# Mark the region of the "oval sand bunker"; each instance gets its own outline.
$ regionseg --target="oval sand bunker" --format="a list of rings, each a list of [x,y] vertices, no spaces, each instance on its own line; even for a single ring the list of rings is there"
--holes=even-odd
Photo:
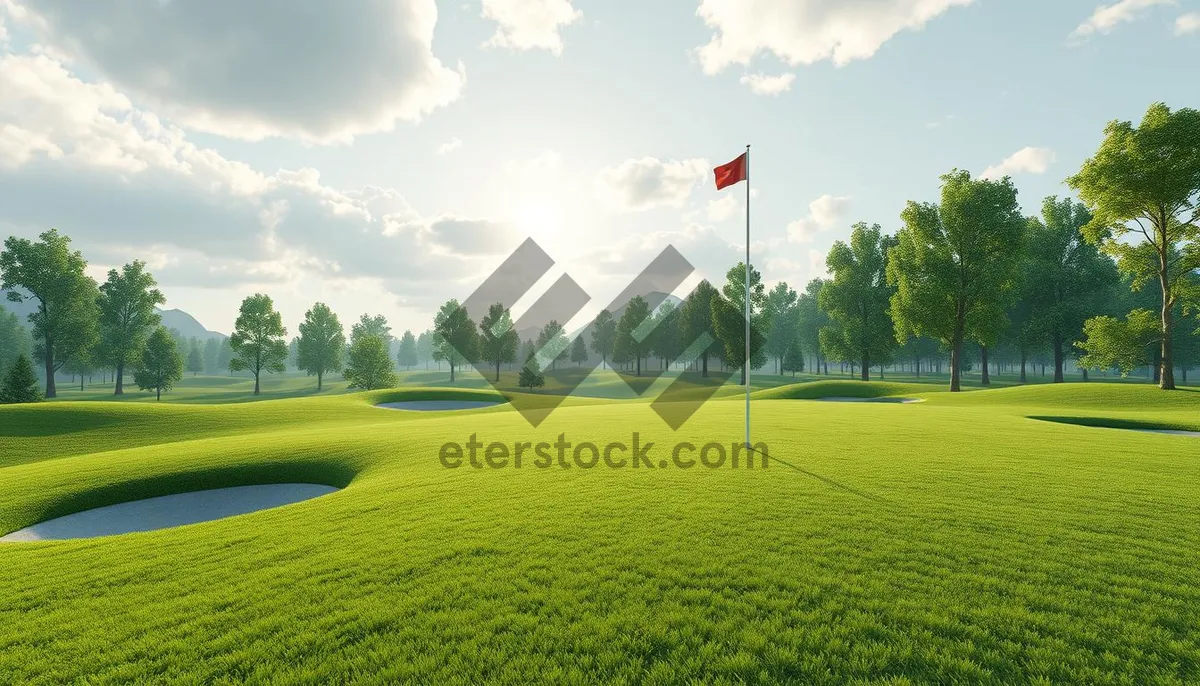
[[[417,401],[407,401],[380,403],[377,407],[388,409],[412,411],[446,411],[484,408],[502,404],[496,401],[444,400],[419,400]]]
[[[214,520],[282,506],[318,497],[340,490],[332,486],[300,483],[232,487],[169,495],[111,505],[75,513],[30,526],[0,538],[0,542],[18,542],[90,538],[161,529]]]

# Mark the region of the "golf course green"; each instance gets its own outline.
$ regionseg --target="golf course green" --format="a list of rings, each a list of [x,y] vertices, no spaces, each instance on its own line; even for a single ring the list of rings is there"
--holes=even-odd
[[[1128,427],[1200,430],[1200,392],[1129,384],[1034,385],[950,394],[930,384],[821,381],[755,391],[753,433],[771,453],[768,465],[682,468],[672,461],[672,446],[739,440],[743,406],[734,388],[705,405],[676,433],[644,401],[571,397],[535,430],[508,405],[449,412],[388,412],[374,406],[389,401],[495,399],[491,390],[416,388],[223,404],[71,401],[0,407],[0,535],[70,513],[154,496],[253,484],[312,483],[343,488],[319,499],[173,529],[81,540],[0,544],[0,680],[15,683],[594,683],[658,684],[831,683],[1189,683],[1200,676],[1200,438],[1132,431]],[[567,455],[565,465],[444,468],[438,454],[445,442],[516,442],[629,443],[632,431],[652,446],[649,464],[582,468]],[[919,397],[920,403],[812,402],[819,397]]]

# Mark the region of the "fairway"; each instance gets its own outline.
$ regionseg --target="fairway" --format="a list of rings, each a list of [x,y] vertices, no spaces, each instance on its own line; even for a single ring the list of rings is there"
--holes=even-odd
[[[646,403],[572,397],[535,430],[508,405],[449,412],[383,412],[382,402],[491,399],[491,391],[421,389],[292,398],[234,405],[62,402],[0,408],[0,534],[72,512],[171,493],[266,483],[316,483],[344,490],[279,508],[171,529],[98,539],[0,544],[0,673],[7,682],[362,683],[1015,683],[1187,683],[1200,679],[1200,438],[1095,427],[1096,423],[1200,431],[1200,391],[1161,392],[1142,384],[1073,384],[945,393],[929,385],[829,381],[759,390],[754,403],[754,439],[768,444],[770,464],[682,468],[672,461],[672,445],[738,441],[742,407],[736,394],[707,403],[679,432],[671,432]],[[643,447],[651,442],[649,465],[582,469],[567,453],[566,465],[444,468],[438,456],[444,442],[553,442],[629,443],[635,430]],[[813,402],[808,397],[920,397],[920,404]]]

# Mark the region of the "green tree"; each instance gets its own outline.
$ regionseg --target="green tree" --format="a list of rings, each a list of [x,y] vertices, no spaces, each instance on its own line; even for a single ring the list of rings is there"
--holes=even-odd
[[[804,359],[804,352],[798,337],[793,336],[784,355],[782,363],[782,370],[791,372],[794,379],[797,372],[803,372],[805,368]]]
[[[744,262],[739,262],[726,272],[726,282],[721,291],[725,299],[723,304],[719,298],[713,300],[712,309],[713,324],[724,351],[723,357],[726,363],[734,367],[742,367],[741,383],[746,385],[749,369],[761,367],[766,361],[764,346],[764,333],[770,326],[766,311],[766,294],[760,271],[751,265],[750,272],[750,293],[751,363],[748,367],[743,365],[745,354],[745,320],[746,268]]]
[[[1163,390],[1175,389],[1173,366],[1173,310],[1182,292],[1183,277],[1200,268],[1200,111],[1186,107],[1173,112],[1164,103],[1152,104],[1137,128],[1130,122],[1112,121],[1105,127],[1105,138],[1095,155],[1085,161],[1079,172],[1066,180],[1092,212],[1094,218],[1082,229],[1086,238],[1116,258],[1120,269],[1134,276],[1135,287],[1156,280],[1160,291],[1159,384]],[[1132,233],[1135,241],[1121,240]]]
[[[515,361],[520,343],[519,336],[514,327],[510,312],[502,303],[497,302],[489,306],[488,312],[481,320],[479,324],[480,329],[479,346],[483,360],[493,365],[495,370],[495,381],[499,382],[501,364]]]
[[[591,350],[602,357],[602,368],[606,364],[614,349],[617,331],[617,324],[609,310],[604,309],[593,319],[591,330]]]
[[[352,387],[370,391],[376,389],[394,387],[398,381],[385,339],[379,334],[361,332],[350,345],[349,362],[343,375]]]
[[[424,363],[428,369],[428,363],[434,359],[433,342],[433,332],[428,330],[423,332],[418,336],[416,344],[418,363]]]
[[[519,388],[528,388],[531,393],[537,388],[545,386],[545,378],[542,373],[535,353],[531,346],[529,353],[525,363],[521,368],[518,379]]]
[[[464,308],[454,298],[442,305],[435,317],[433,343],[434,359],[447,361],[450,366],[450,382],[454,382],[456,369],[465,363],[472,362],[478,354],[478,338],[475,327]]]
[[[405,330],[401,338],[397,355],[397,359],[398,365],[403,367],[407,370],[418,364],[418,346],[417,339],[410,330]]]
[[[1160,342],[1161,333],[1159,316],[1149,309],[1138,309],[1131,312],[1125,319],[1104,315],[1089,319],[1084,325],[1084,339],[1076,344],[1084,353],[1078,360],[1082,368],[1098,370],[1117,368],[1124,377],[1135,369],[1150,363],[1154,357],[1153,345]]]
[[[235,355],[229,338],[223,338],[219,344],[218,369],[228,370],[232,376],[233,370],[233,360]]]
[[[895,242],[883,234],[879,225],[867,226],[864,222],[853,225],[850,242],[835,241],[825,262],[832,277],[824,285],[818,296],[818,306],[829,315],[830,322],[820,333],[822,348],[835,352],[840,359],[860,361],[861,379],[867,382],[871,364],[883,364],[889,361],[897,342],[893,324],[888,312],[890,299],[894,291],[887,283],[887,251]]]
[[[324,374],[341,370],[346,344],[343,326],[335,313],[325,303],[317,302],[306,312],[304,321],[299,325],[300,336],[297,345],[297,366],[311,375],[316,375],[318,379],[318,391],[322,391]]]
[[[142,390],[155,390],[157,400],[161,400],[161,393],[169,390],[183,377],[183,359],[179,351],[175,340],[164,327],[159,326],[149,337],[143,349],[139,365],[134,374],[135,384]]]
[[[194,376],[204,370],[204,363],[202,349],[198,346],[192,346],[187,357],[187,371],[191,372]]]
[[[1094,245],[1085,241],[1081,230],[1093,220],[1085,206],[1065,198],[1049,197],[1043,201],[1041,221],[1030,221],[1026,267],[1024,271],[1023,300],[1029,307],[1027,326],[1047,341],[1053,356],[1054,383],[1064,382],[1064,356],[1082,336],[1083,323],[1088,318],[1099,313],[1112,296],[1113,287],[1120,282],[1116,265]]]
[[[351,336],[350,338],[351,344],[359,337],[365,335],[374,335],[379,337],[384,341],[385,347],[389,349],[392,341],[391,330],[384,315],[379,315],[371,316],[367,314],[362,314],[358,322],[352,325]]]
[[[721,349],[721,345],[716,333],[713,322],[713,301],[720,297],[718,291],[706,280],[702,280],[685,299],[680,309],[679,325],[682,335],[682,348],[687,348],[706,338],[713,342],[701,349],[697,360],[702,377],[708,377],[708,362],[712,351]]]
[[[209,338],[205,341],[204,348],[204,369],[206,374],[215,374],[220,368],[219,361],[221,344],[219,340],[215,338]]]
[[[536,343],[537,349],[542,356],[550,359],[551,370],[555,370],[557,362],[566,360],[569,353],[569,344],[565,334],[564,327],[555,320],[551,320],[540,330]]]
[[[288,355],[288,348],[285,338],[287,334],[280,315],[274,308],[272,299],[264,294],[255,294],[245,299],[241,305],[239,315],[235,323],[235,330],[229,340],[234,355],[229,364],[230,371],[249,370],[255,379],[254,395],[259,395],[261,372],[280,373],[285,371],[285,361]]]
[[[641,362],[649,350],[648,337],[639,327],[649,319],[651,312],[647,301],[640,295],[631,299],[626,305],[623,313],[618,323],[614,347],[614,359],[636,362],[636,376],[640,376],[641,370]]]
[[[115,369],[115,395],[123,395],[124,372],[126,365],[137,364],[149,334],[159,326],[161,319],[155,308],[166,302],[152,275],[146,271],[144,262],[135,260],[131,263],[124,265],[120,271],[113,269],[108,272],[107,281],[99,287],[100,293],[99,305],[100,357]]]
[[[661,304],[654,314],[654,325],[649,339],[650,353],[660,358],[663,369],[668,368],[669,364],[683,353],[682,330],[679,320],[682,316],[680,308],[672,300],[668,299]]]
[[[5,373],[3,383],[0,387],[0,404],[32,403],[40,401],[42,397],[38,390],[37,378],[29,359],[26,355],[20,353]]]
[[[785,282],[781,281],[767,293],[765,311],[769,325],[766,338],[766,352],[776,360],[776,365],[780,372],[784,371],[784,359],[791,348],[793,340],[798,336],[796,303],[799,295]]]
[[[14,363],[19,356],[24,355],[28,358],[32,347],[28,332],[21,324],[18,316],[6,310],[0,304],[0,377],[6,372],[10,364]]]
[[[37,302],[37,308],[29,317],[37,343],[34,353],[43,362],[46,375],[46,398],[56,398],[55,372],[80,351],[90,348],[97,338],[97,287],[95,281],[84,274],[86,263],[79,251],[71,251],[69,238],[53,229],[41,234],[37,242],[12,236],[6,239],[0,255],[0,289],[8,290],[8,300],[21,303],[27,296]],[[23,289],[27,295],[15,289]]]
[[[805,352],[813,356],[814,366],[812,371],[815,375],[820,373],[824,357],[820,342],[820,331],[829,324],[829,315],[820,308],[818,302],[819,294],[826,282],[824,279],[813,279],[807,284],[804,292],[798,296],[796,307],[796,323],[797,335]],[[827,362],[825,372],[828,373]]]
[[[956,170],[942,177],[941,204],[909,202],[902,214],[904,227],[897,235],[898,243],[890,249],[887,269],[888,283],[897,289],[890,301],[897,339],[902,343],[911,335],[932,337],[948,347],[951,353],[951,391],[960,392],[963,343],[968,338],[986,343],[1004,321],[1007,302],[1016,281],[1026,222],[1019,212],[1016,189],[1007,177],[998,181],[971,178],[968,172]]]
[[[578,335],[573,341],[571,349],[570,360],[578,366],[582,366],[588,359],[588,355],[587,346],[582,335]]]

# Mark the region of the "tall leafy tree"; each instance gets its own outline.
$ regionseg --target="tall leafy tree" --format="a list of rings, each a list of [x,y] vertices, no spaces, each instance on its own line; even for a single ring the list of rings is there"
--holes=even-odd
[[[317,302],[306,312],[304,321],[299,325],[300,336],[297,345],[297,367],[311,375],[318,376],[318,391],[322,391],[324,375],[342,369],[346,342],[343,327],[337,315],[325,303]]]
[[[1094,214],[1083,230],[1086,238],[1116,258],[1120,269],[1134,276],[1135,287],[1156,280],[1160,292],[1159,385],[1163,390],[1175,389],[1172,342],[1174,307],[1182,293],[1183,277],[1200,268],[1200,111],[1186,107],[1173,112],[1164,103],[1154,103],[1136,128],[1131,122],[1112,121],[1106,126],[1104,139],[1095,155],[1085,161],[1079,172],[1066,180]],[[1132,233],[1133,241],[1123,240]]]
[[[0,385],[0,404],[10,404],[38,402],[43,398],[37,388],[37,378],[29,359],[26,355],[20,353],[7,370]]]
[[[363,314],[357,323],[353,324],[350,339],[351,343],[359,337],[365,335],[373,335],[378,336],[384,341],[385,347],[390,349],[390,346],[393,339],[390,328],[385,317],[381,315],[372,316],[367,314]]]
[[[187,371],[191,372],[194,376],[204,370],[203,352],[199,345],[192,345],[189,351],[186,364]]]
[[[417,340],[414,336],[411,330],[405,330],[401,338],[397,355],[397,360],[398,364],[406,369],[410,369],[418,364],[418,347]]]
[[[447,361],[450,366],[450,382],[454,382],[456,369],[475,359],[478,353],[478,338],[475,327],[464,308],[454,298],[442,305],[435,317],[433,345],[435,359]]]
[[[394,387],[398,381],[389,351],[384,338],[379,334],[361,332],[350,345],[348,364],[343,375],[352,387],[367,390]]]
[[[565,360],[569,353],[569,344],[565,332],[564,327],[555,320],[550,320],[539,333],[536,343],[538,351],[545,357],[549,357],[551,370],[555,370],[557,362]]]
[[[582,334],[577,336],[572,342],[570,360],[578,366],[582,366],[588,359],[588,350]]]
[[[820,374],[823,362],[825,365],[825,372],[828,373],[827,367],[820,344],[820,331],[829,324],[829,315],[820,308],[818,302],[819,294],[825,283],[825,279],[813,279],[807,284],[804,292],[798,296],[796,307],[796,320],[797,334],[806,353],[812,355],[814,359],[813,374]]]
[[[115,369],[115,395],[123,395],[124,368],[139,361],[148,336],[159,326],[161,319],[155,308],[166,302],[152,275],[146,271],[144,262],[136,260],[123,266],[120,271],[113,269],[108,272],[107,281],[99,287],[100,331],[100,357]]]
[[[514,327],[510,312],[502,303],[497,302],[489,306],[488,312],[481,320],[479,324],[480,329],[479,346],[482,359],[495,366],[495,381],[499,382],[501,364],[516,361],[520,341],[519,336]]]
[[[741,367],[741,382],[745,384],[750,368],[760,368],[766,362],[765,343],[765,334],[770,325],[766,310],[766,294],[760,270],[750,266],[751,364],[743,365],[745,354],[745,320],[746,270],[744,262],[739,262],[726,272],[726,282],[721,291],[725,299],[717,298],[712,301],[712,313],[714,329],[722,345],[724,362],[735,367]]]
[[[1149,364],[1155,357],[1154,345],[1158,343],[1161,335],[1159,315],[1148,309],[1136,309],[1123,319],[1105,314],[1088,320],[1084,324],[1084,339],[1075,344],[1085,353],[1078,359],[1082,368],[1099,370],[1117,368],[1124,377],[1137,368]]]
[[[701,350],[697,361],[702,377],[707,377],[710,355],[715,352],[719,354],[724,350],[714,327],[713,310],[713,301],[720,298],[719,291],[706,280],[702,280],[685,299],[680,309],[679,325],[682,333],[682,347],[686,349],[706,337],[713,342]]]
[[[590,343],[592,351],[601,356],[602,360],[602,367],[606,364],[614,349],[617,330],[617,324],[609,310],[603,309],[592,322]]]
[[[1007,177],[1000,180],[972,179],[967,171],[955,170],[942,177],[941,204],[909,202],[902,214],[904,226],[897,235],[898,243],[890,249],[886,275],[896,291],[891,300],[891,312],[901,344],[911,335],[932,337],[951,349],[951,391],[961,391],[963,340],[986,341],[1005,319],[1005,310],[1018,273],[1026,222],[1019,211],[1016,189]]]
[[[421,333],[418,337],[416,343],[417,355],[418,363],[424,363],[428,369],[428,363],[434,359],[433,340],[433,332],[428,330]]]
[[[32,347],[28,332],[21,324],[18,316],[6,310],[0,304],[0,375],[3,375],[19,356],[24,355],[28,361]]]
[[[141,390],[153,390],[156,394],[156,400],[161,400],[162,393],[171,389],[183,376],[183,358],[178,349],[176,341],[165,328],[159,326],[149,337],[142,351],[141,359],[134,375],[134,381]]]
[[[883,364],[889,361],[897,342],[892,321],[888,312],[893,289],[886,281],[887,251],[895,241],[882,233],[880,226],[858,223],[853,226],[849,244],[836,240],[827,257],[827,267],[832,276],[824,285],[818,296],[818,305],[829,315],[830,323],[820,331],[822,348],[837,352],[838,358],[859,361],[862,381],[869,380],[871,364]]]
[[[219,360],[221,344],[219,340],[215,338],[209,338],[205,341],[204,348],[204,366],[206,374],[215,374],[220,368]]]
[[[243,300],[235,326],[235,330],[229,340],[234,356],[228,365],[231,371],[249,370],[255,378],[254,396],[260,393],[261,372],[278,373],[285,371],[285,364],[288,354],[288,347],[285,341],[287,330],[283,325],[281,316],[274,308],[272,299],[264,294],[255,294]]]
[[[638,329],[651,315],[649,304],[642,296],[638,295],[631,299],[626,305],[617,326],[617,331],[614,347],[614,359],[626,362],[635,362],[635,375],[640,376],[642,367],[641,362],[646,356],[650,348],[648,335],[642,336],[643,331]]]
[[[661,304],[654,314],[655,325],[650,335],[650,343],[651,353],[660,358],[664,370],[668,367],[670,362],[678,358],[684,352],[680,321],[682,314],[680,307],[672,300],[668,299]]]
[[[767,293],[765,309],[769,326],[766,339],[766,352],[775,359],[778,369],[784,371],[784,359],[798,335],[796,305],[799,295],[785,282],[781,281]]]
[[[791,372],[794,379],[797,372],[803,372],[805,368],[804,359],[804,352],[798,337],[794,336],[790,341],[786,352],[783,358],[782,370],[785,372]]]
[[[53,229],[41,234],[37,242],[12,236],[6,239],[0,255],[0,289],[8,290],[8,300],[18,303],[29,297],[37,302],[36,310],[28,316],[37,344],[33,353],[43,361],[46,376],[46,398],[56,398],[54,373],[79,352],[92,346],[97,338],[97,287],[95,281],[84,274],[86,263],[80,252],[71,250],[69,238]]]
[[[1116,265],[1093,244],[1084,240],[1082,229],[1093,220],[1085,206],[1066,198],[1048,197],[1043,201],[1041,221],[1030,222],[1027,263],[1024,272],[1023,299],[1029,308],[1028,319],[1024,324],[1047,341],[1053,356],[1054,382],[1061,383],[1064,379],[1064,359],[1081,337],[1084,321],[1091,316],[1101,313],[1119,281]]]
[[[235,355],[229,338],[223,338],[219,345],[218,368],[230,371],[231,376],[234,371],[232,363]]]

